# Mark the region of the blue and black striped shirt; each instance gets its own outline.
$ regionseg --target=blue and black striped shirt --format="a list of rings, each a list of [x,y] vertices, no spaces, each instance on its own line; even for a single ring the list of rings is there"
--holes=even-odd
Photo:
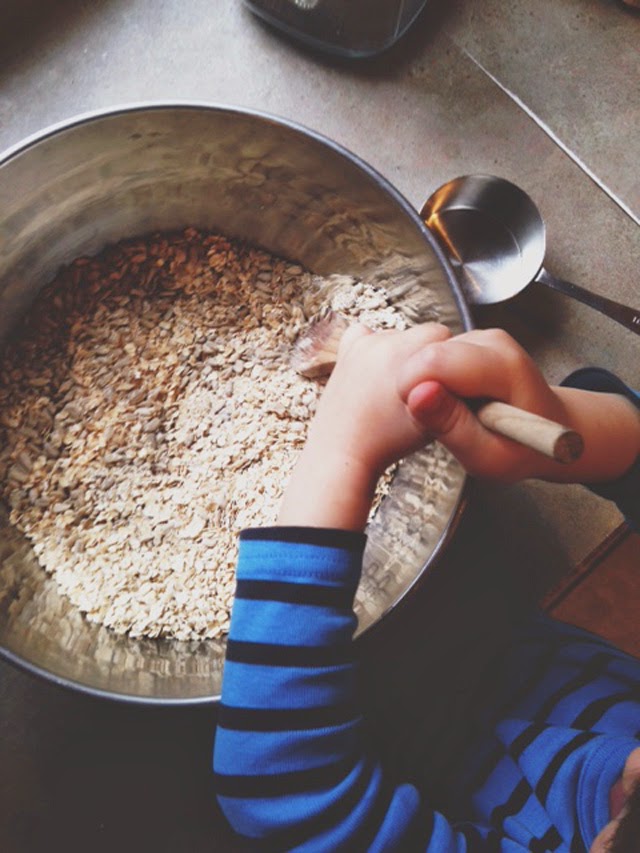
[[[459,782],[459,802],[467,802],[466,820],[451,820],[434,808],[414,786],[394,781],[364,738],[362,711],[358,708],[352,636],[356,625],[352,605],[360,573],[365,536],[346,532],[297,528],[269,528],[246,531],[241,536],[237,574],[237,592],[232,617],[214,756],[214,770],[219,801],[232,826],[258,850],[343,851],[523,851],[586,851],[609,818],[609,793],[632,750],[640,745],[640,663],[596,637],[539,616],[526,625],[500,661],[500,688],[479,741],[471,746]],[[634,470],[621,484],[619,505],[629,518],[639,522],[640,471]],[[616,498],[615,486],[607,497]]]

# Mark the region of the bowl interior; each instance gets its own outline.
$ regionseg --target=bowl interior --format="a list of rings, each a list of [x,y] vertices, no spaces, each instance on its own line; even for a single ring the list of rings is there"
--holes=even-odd
[[[471,323],[450,268],[416,213],[388,184],[364,164],[325,139],[270,117],[224,108],[178,105],[135,107],[83,118],[45,133],[6,155],[0,166],[0,345],[60,266],[123,238],[193,226],[240,238],[299,263],[318,274],[342,273],[385,285],[409,321],[439,320],[458,332]],[[56,584],[39,566],[27,540],[9,524],[5,513],[0,515],[0,647],[7,658],[58,681],[98,694],[147,702],[194,702],[211,700],[220,694],[224,641],[135,640],[89,623],[57,590]],[[443,541],[457,510],[464,481],[462,469],[442,449],[435,447],[411,456],[400,468],[370,529],[363,576],[356,600],[360,632],[374,624],[402,598],[424,572]]]

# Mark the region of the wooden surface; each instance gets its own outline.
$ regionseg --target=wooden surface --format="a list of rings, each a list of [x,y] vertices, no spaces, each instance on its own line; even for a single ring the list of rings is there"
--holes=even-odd
[[[576,575],[568,587],[555,596],[555,600],[548,604],[547,611],[557,619],[586,629],[604,637],[620,648],[640,658],[640,535],[628,532],[619,542]]]

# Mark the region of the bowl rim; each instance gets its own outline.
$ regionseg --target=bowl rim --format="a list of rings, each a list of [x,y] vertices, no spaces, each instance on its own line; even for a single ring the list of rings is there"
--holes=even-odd
[[[0,152],[0,168],[37,145],[56,135],[93,122],[131,113],[168,110],[199,110],[246,117],[283,127],[328,148],[354,165],[387,194],[416,226],[434,253],[447,279],[465,331],[473,329],[475,324],[463,290],[448,257],[413,205],[382,173],[344,145],[316,130],[286,117],[253,108],[202,100],[175,99],[129,102],[83,112],[51,124],[31,134]],[[85,695],[131,705],[162,707],[216,705],[220,700],[220,694],[184,697],[145,696],[112,691],[106,688],[93,687],[68,677],[58,675],[23,658],[0,644],[0,658],[22,670],[57,686],[67,688]],[[455,532],[468,501],[468,478],[466,474],[451,514],[428,560],[410,584],[384,612],[355,638],[354,642],[377,631],[388,619],[426,579],[440,559]]]
[[[435,236],[428,228],[416,209],[406,198],[382,173],[344,145],[335,141],[318,131],[288,118],[272,113],[251,108],[205,101],[176,99],[168,101],[155,100],[127,103],[84,112],[52,124],[30,135],[0,152],[0,168],[32,147],[58,134],[92,122],[129,113],[168,110],[202,110],[208,112],[227,113],[256,119],[284,127],[327,147],[353,164],[384,189],[412,220],[435,253],[446,275],[466,331],[474,327],[473,319],[463,290],[449,259]]]

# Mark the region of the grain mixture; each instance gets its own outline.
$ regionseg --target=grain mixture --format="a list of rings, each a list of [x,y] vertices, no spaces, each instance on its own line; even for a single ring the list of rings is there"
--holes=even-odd
[[[29,538],[42,566],[55,577],[60,588],[88,618],[133,636],[189,638],[220,637],[228,630],[233,593],[237,534],[242,527],[274,523],[282,491],[301,446],[320,391],[318,384],[302,378],[287,366],[291,345],[310,317],[327,305],[376,327],[400,327],[406,324],[382,291],[347,278],[318,279],[299,266],[215,234],[188,229],[182,233],[121,242],[93,258],[78,258],[46,287],[9,344],[0,363],[0,498],[9,506],[11,522]]]

